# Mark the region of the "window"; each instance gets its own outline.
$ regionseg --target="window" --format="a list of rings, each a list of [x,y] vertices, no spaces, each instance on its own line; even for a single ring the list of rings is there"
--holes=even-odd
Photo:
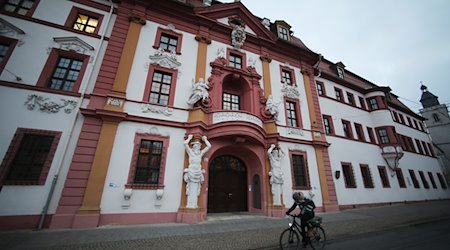
[[[401,114],[399,114],[399,119],[401,124],[405,124],[405,120],[403,115]]]
[[[325,133],[328,134],[334,134],[334,129],[332,121],[332,118],[329,116],[323,115],[323,120]]]
[[[17,43],[17,40],[1,36],[0,37],[0,73],[2,72],[8,61],[13,51],[13,50]]]
[[[43,71],[42,72],[37,85],[51,89],[72,92],[78,92],[85,71],[90,57],[73,51],[68,51],[57,49],[53,49],[50,53],[49,57]]]
[[[286,106],[287,124],[287,126],[294,127],[299,127],[298,113],[297,110],[297,103],[293,101],[287,101],[285,102]]]
[[[335,88],[336,101],[337,100],[341,102],[343,101],[342,96],[342,90],[338,88]]]
[[[389,144],[390,142],[388,134],[386,129],[382,128],[380,128],[379,130],[378,128],[378,133],[381,145],[382,144]]]
[[[376,99],[377,98],[370,98],[369,100],[368,98],[369,104],[369,106],[371,110],[378,110],[379,108],[378,103]]]
[[[159,177],[159,171],[161,162],[162,148],[163,143],[161,141],[141,140],[138,153],[138,159],[136,165],[135,173],[134,178],[134,183],[139,184],[157,184]]]
[[[412,121],[410,117],[407,117],[407,120],[408,124],[407,125],[411,127],[413,126],[412,123]]]
[[[228,93],[223,93],[223,109],[226,110],[240,110],[240,96]]]
[[[434,157],[435,157],[435,154],[433,148],[430,143],[426,143],[427,145],[427,147],[429,151],[431,156]]]
[[[177,37],[164,34],[162,34],[160,38],[159,48],[168,51],[172,51],[176,52],[177,45],[178,41]]]
[[[58,60],[57,64],[50,79],[47,87],[51,89],[61,90],[68,91],[72,91],[74,87],[79,75],[83,65],[83,61],[67,57],[60,56]]]
[[[419,171],[419,175],[423,184],[423,185],[425,189],[429,189],[429,184],[425,177],[425,176],[423,171]]]
[[[158,105],[171,106],[174,104],[174,96],[176,85],[176,81],[177,71],[172,69],[168,69],[157,65],[151,65],[148,72],[145,90],[144,89],[143,101]]]
[[[370,170],[368,166],[369,165],[361,164],[360,167],[361,172],[363,180],[364,186],[366,188],[374,188],[374,186]]]
[[[9,44],[0,43],[0,62],[2,62],[5,57],[6,57],[7,53],[8,52],[10,47]]]
[[[163,105],[168,105],[169,101],[170,90],[172,81],[172,74],[164,72],[159,71],[155,71],[153,75],[151,88],[150,91],[149,100],[147,100],[151,103]]]
[[[347,95],[348,103],[353,106],[355,105],[354,95],[351,93],[347,92]]]
[[[65,24],[65,26],[74,30],[84,33],[94,34],[98,34],[101,23],[103,19],[103,15],[95,12],[90,11],[75,7],[73,7],[70,12]]]
[[[324,84],[325,83],[317,81],[316,84],[319,97],[320,96],[325,96],[326,94]]]
[[[437,173],[438,178],[441,186],[443,189],[447,189],[447,185],[445,180],[442,174],[441,173]]]
[[[410,168],[409,172],[411,179],[415,188],[420,188],[420,186],[415,174],[414,170],[411,170]]]
[[[31,0],[5,0],[3,4],[2,9],[5,11],[18,14],[21,15],[31,16],[32,13],[35,7],[34,3],[39,1]]]
[[[429,155],[431,155],[428,148],[426,144],[426,142],[422,141],[421,140],[423,150],[424,150],[425,155],[431,156]]]
[[[239,55],[234,54],[230,53],[229,58],[229,66],[240,69],[242,69],[242,57]]]
[[[295,72],[291,69],[286,67],[280,66],[281,68],[281,79],[282,83],[289,85],[296,85],[294,73]]]
[[[422,146],[419,140],[417,139],[415,139],[416,144],[419,154],[424,154],[424,152],[422,148]]]
[[[304,154],[292,154],[291,156],[292,160],[293,178],[295,189],[309,189],[310,187],[309,180],[309,176],[306,162]]]
[[[365,99],[363,97],[359,97],[359,101],[362,109],[366,110],[366,108]]]
[[[0,173],[0,185],[44,185],[62,132],[60,132],[41,130],[18,128],[12,140],[9,148],[2,163]]]
[[[289,40],[289,33],[288,29],[284,28],[286,27],[278,26],[278,35],[281,39],[288,40]]]
[[[376,143],[373,131],[373,129],[369,127],[367,127],[367,130],[369,137],[371,143]]]
[[[355,123],[355,130],[358,138],[357,139],[364,142],[365,140],[364,132],[361,124]]]
[[[428,172],[428,176],[429,176],[431,182],[434,189],[437,189],[437,186],[433,176],[431,172]]]
[[[418,125],[417,120],[413,120],[414,126],[414,128],[418,129],[419,128]]]
[[[97,18],[86,15],[79,13],[77,16],[77,18],[73,25],[73,29],[89,33],[94,33],[98,25],[98,21],[99,21]]]
[[[163,187],[164,181],[164,174],[167,151],[167,148],[169,144],[169,137],[147,134],[142,134],[138,133],[135,137],[134,142],[134,153],[132,158],[128,180],[127,188],[144,189],[156,189],[159,187]]]
[[[353,139],[353,135],[351,125],[352,124],[348,121],[342,120],[342,124],[345,137]]]
[[[401,168],[397,168],[394,170],[396,173],[396,175],[399,185],[400,188],[406,188],[406,185],[402,170]]]
[[[356,184],[353,171],[352,165],[349,163],[341,163],[345,182],[346,188],[356,188]]]
[[[383,187],[385,188],[389,188],[390,186],[389,180],[387,172],[386,167],[382,166],[378,166],[378,170],[382,184]]]
[[[398,117],[398,113],[396,111],[392,111],[393,116],[393,120],[397,122],[398,122],[399,118]]]
[[[162,49],[169,52],[173,51],[177,54],[181,54],[182,40],[183,37],[181,33],[178,33],[172,30],[164,29],[159,27],[157,31],[156,36],[153,47],[155,49]]]

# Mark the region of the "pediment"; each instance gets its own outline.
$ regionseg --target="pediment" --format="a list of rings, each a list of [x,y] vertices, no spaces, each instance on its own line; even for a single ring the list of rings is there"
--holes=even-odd
[[[197,15],[216,20],[217,22],[228,26],[232,29],[232,19],[239,19],[245,26],[245,32],[252,35],[274,41],[278,38],[262,23],[268,23],[262,19],[261,19],[253,15],[243,4],[239,2],[233,3],[212,5],[211,7],[204,8],[200,8],[195,11]]]
[[[89,54],[91,50],[92,52],[94,49],[94,47],[77,37],[54,37],[53,39],[58,45],[59,43],[59,48],[62,49],[70,51],[74,51],[81,54]]]
[[[16,39],[19,39],[21,42],[20,38],[22,38],[25,33],[24,31],[7,21],[2,18],[0,18],[0,35]],[[19,43],[19,47],[21,44],[22,43]]]

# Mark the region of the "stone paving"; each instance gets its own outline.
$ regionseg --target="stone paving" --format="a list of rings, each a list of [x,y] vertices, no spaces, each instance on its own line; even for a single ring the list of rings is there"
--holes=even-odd
[[[106,226],[93,229],[81,229],[45,230],[38,231],[26,230],[0,231],[0,249],[276,249],[281,231],[287,227],[288,218],[272,218],[244,213],[237,214],[225,214],[209,216],[207,221],[194,225],[175,223],[139,225],[131,226]],[[327,235],[327,240],[349,237],[358,234],[378,231],[403,225],[417,223],[445,218],[450,218],[450,200],[443,200],[409,204],[398,204],[389,206],[346,210],[338,212],[317,214],[322,217]]]

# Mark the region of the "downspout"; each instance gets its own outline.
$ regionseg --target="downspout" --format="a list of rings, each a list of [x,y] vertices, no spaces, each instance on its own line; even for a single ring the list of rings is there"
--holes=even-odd
[[[49,207],[60,172],[62,168],[62,165],[67,155],[67,150],[70,143],[73,135],[73,131],[77,122],[79,115],[81,115],[80,110],[82,103],[85,98],[85,93],[93,75],[95,65],[104,42],[106,33],[108,31],[114,8],[112,1],[113,0],[109,0],[110,6],[110,10],[108,15],[107,20],[106,26],[102,34],[98,45],[97,50],[94,55],[94,59],[92,62],[92,68],[87,79],[86,84],[82,87],[81,92],[76,109],[77,113],[74,117],[69,131],[68,138],[66,142],[63,147],[63,152],[61,157],[57,166],[56,172],[52,180],[51,186],[44,206],[41,214],[37,230],[41,230],[46,216],[48,212]]]

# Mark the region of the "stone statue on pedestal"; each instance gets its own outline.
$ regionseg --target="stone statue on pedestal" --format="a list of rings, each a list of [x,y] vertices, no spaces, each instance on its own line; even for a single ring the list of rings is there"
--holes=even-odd
[[[201,186],[204,181],[204,174],[205,170],[201,168],[201,164],[203,155],[212,147],[206,136],[202,136],[202,141],[206,144],[205,148],[201,149],[201,143],[198,139],[192,142],[192,147],[188,146],[194,135],[189,135],[187,139],[184,142],[185,148],[187,153],[189,157],[189,163],[188,168],[184,169],[184,180],[186,183],[187,208],[197,208],[198,199],[199,193],[200,195]]]
[[[283,177],[283,173],[281,167],[281,159],[284,155],[284,152],[279,148],[275,150],[275,146],[273,143],[268,150],[267,152],[269,157],[271,167],[271,171],[269,173],[270,178],[271,190],[273,198],[273,205],[282,205],[281,202],[282,185],[284,182]]]

